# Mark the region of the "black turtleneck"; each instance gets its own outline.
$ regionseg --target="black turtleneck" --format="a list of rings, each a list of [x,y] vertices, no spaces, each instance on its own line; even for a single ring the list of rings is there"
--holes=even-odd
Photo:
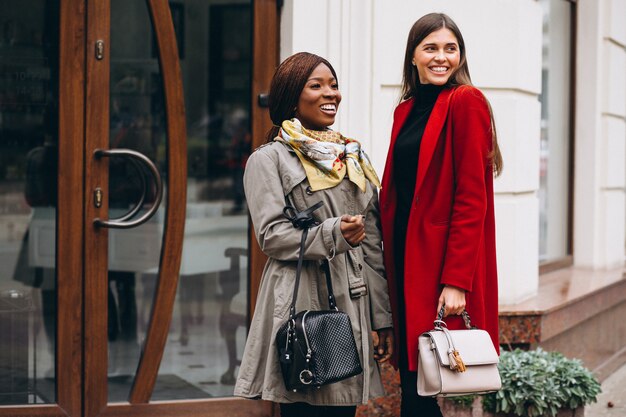
[[[429,84],[419,84],[412,109],[396,140],[393,152],[393,180],[395,184],[397,203],[394,228],[394,251],[396,279],[398,286],[400,307],[404,311],[404,299],[403,295],[404,279],[404,255],[407,226],[416,182],[419,152],[423,134],[432,110],[439,94],[445,87]],[[400,315],[403,320],[403,314]]]
[[[397,205],[396,220],[401,210],[407,214],[410,209],[414,191],[417,173],[418,159],[422,137],[429,117],[437,98],[443,87],[430,84],[419,84],[413,107],[396,140],[394,148],[394,180],[397,193]],[[404,225],[409,221],[407,216]]]

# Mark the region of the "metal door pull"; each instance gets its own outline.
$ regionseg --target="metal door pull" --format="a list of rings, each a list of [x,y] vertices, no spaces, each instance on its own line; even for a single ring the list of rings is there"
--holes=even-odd
[[[136,227],[146,222],[155,214],[159,207],[163,196],[163,182],[157,167],[148,157],[136,151],[128,149],[111,149],[109,150],[97,149],[94,153],[95,158],[112,157],[120,157],[129,159],[137,170],[140,175],[142,190],[142,194],[139,200],[129,212],[120,217],[108,220],[104,220],[97,218],[93,220],[95,227],[101,227],[121,229],[127,229]],[[141,164],[147,167],[153,177],[156,187],[156,193],[155,200],[147,211],[140,217],[134,220],[131,220],[141,209],[146,198],[147,192],[147,182],[141,168]]]

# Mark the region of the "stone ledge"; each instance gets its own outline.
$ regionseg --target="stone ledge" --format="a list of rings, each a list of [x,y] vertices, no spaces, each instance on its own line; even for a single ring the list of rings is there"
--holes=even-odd
[[[538,295],[528,300],[514,305],[500,306],[500,341],[503,346],[518,347],[525,349],[532,349],[540,346],[547,350],[558,350],[567,356],[579,358],[601,378],[605,377],[620,365],[626,361],[623,351],[626,344],[626,300],[626,276],[623,269],[604,271],[595,271],[577,268],[565,268],[541,276]]]
[[[483,410],[481,397],[476,397],[470,408],[457,407],[451,400],[443,399],[439,399],[439,402],[442,413],[445,417],[516,417],[516,414],[494,413],[488,412]],[[585,417],[585,407],[579,407],[575,409],[558,409],[556,417]]]

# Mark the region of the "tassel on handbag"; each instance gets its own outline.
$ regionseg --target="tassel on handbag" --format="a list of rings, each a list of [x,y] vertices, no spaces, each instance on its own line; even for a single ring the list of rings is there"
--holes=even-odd
[[[466,371],[466,367],[462,360],[460,355],[458,351],[455,349],[449,349],[448,352],[450,363],[450,369],[459,372],[464,372]]]

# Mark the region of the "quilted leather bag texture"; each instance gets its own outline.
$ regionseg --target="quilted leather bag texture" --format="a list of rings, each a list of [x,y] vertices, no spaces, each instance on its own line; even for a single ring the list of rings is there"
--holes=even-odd
[[[290,390],[296,390],[311,387],[316,387],[337,382],[361,373],[362,369],[351,326],[350,320],[346,313],[334,310],[320,311],[305,310],[298,313],[295,317],[295,330],[291,346],[287,342],[289,326],[286,322],[280,329],[277,336],[277,344],[282,347],[281,363],[281,369],[286,386]],[[283,360],[284,352],[292,351],[292,363],[287,363]],[[310,357],[307,363],[307,354],[310,348]],[[307,350],[307,338],[309,347]]]
[[[299,257],[289,319],[279,327],[276,337],[276,342],[283,379],[287,390],[299,391],[334,383],[354,376],[363,372],[349,316],[336,307],[328,262],[323,263],[329,295],[329,310],[314,311],[306,310],[295,313],[295,306],[297,297],[304,247],[308,229],[314,223],[311,213],[322,205],[321,202],[300,213],[293,214],[293,209],[289,206],[285,208],[285,215],[291,220],[295,227],[303,230]]]

